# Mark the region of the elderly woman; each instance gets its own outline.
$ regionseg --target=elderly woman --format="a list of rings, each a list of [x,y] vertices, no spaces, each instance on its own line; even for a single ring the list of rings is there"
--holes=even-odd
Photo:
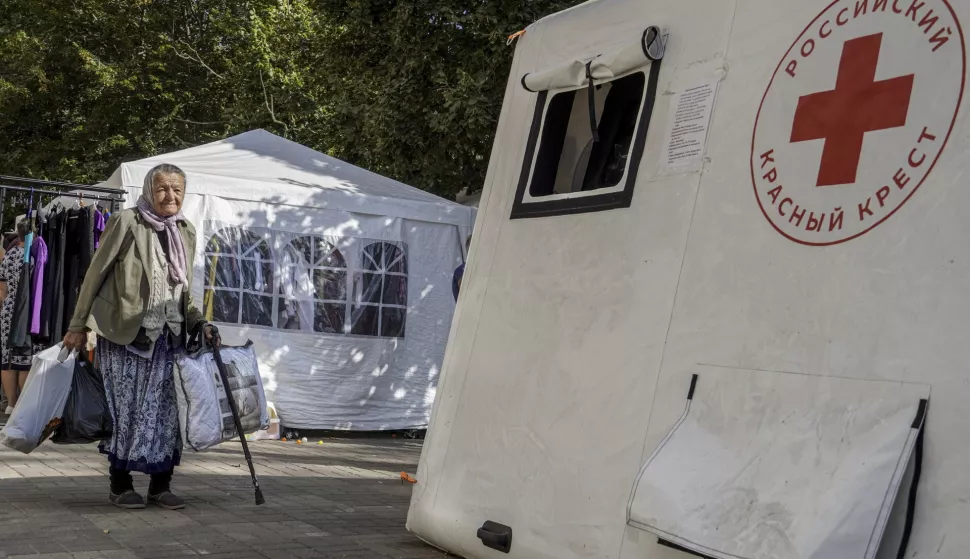
[[[63,345],[71,349],[83,349],[89,330],[98,334],[96,359],[104,378],[107,399],[114,423],[114,435],[99,446],[110,462],[110,502],[125,509],[145,508],[145,500],[133,489],[132,470],[151,475],[147,502],[172,510],[184,508],[184,501],[171,492],[170,484],[175,466],[179,465],[182,450],[173,377],[174,360],[190,338],[203,331],[209,340],[213,333],[191,300],[190,290],[196,241],[195,228],[180,214],[186,186],[185,174],[176,166],[161,164],[148,172],[137,207],[112,216],[82,284],[76,309]]]

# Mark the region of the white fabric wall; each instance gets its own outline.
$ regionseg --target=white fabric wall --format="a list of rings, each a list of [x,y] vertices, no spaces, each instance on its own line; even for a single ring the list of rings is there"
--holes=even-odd
[[[923,471],[909,556],[965,557],[970,551],[970,487],[966,411],[970,402],[967,279],[970,275],[970,235],[967,142],[970,126],[964,109],[932,176],[903,208],[869,234],[831,248],[798,245],[780,235],[764,217],[752,190],[751,137],[761,97],[787,48],[830,2],[787,0],[600,0],[560,13],[532,27],[519,39],[491,160],[462,298],[456,314],[435,410],[418,471],[408,525],[419,536],[468,558],[496,557],[475,536],[485,519],[514,527],[511,558],[569,558],[678,559],[684,555],[657,546],[656,537],[625,526],[625,510],[638,469],[683,412],[685,388],[696,365],[928,383],[932,388]],[[648,25],[668,26],[671,34],[638,182],[630,209],[537,219],[509,220],[537,97],[520,86],[522,74],[605,52],[636,36]],[[659,167],[674,93],[711,81],[720,81],[703,170],[663,176]],[[913,3],[889,0],[885,42],[912,31],[910,17],[892,12],[893,5],[904,11]],[[875,135],[871,168],[896,135]],[[949,2],[963,23],[970,21],[970,4]],[[815,84],[817,92],[833,87],[835,62],[830,73]],[[942,0],[931,0],[919,12],[947,10]],[[963,49],[956,27],[947,48]],[[796,163],[787,185],[810,166]],[[880,79],[897,75],[901,68],[891,64]],[[855,219],[855,202],[845,206],[846,219]],[[841,1],[850,13],[864,2]],[[906,56],[895,42],[885,52]],[[897,164],[884,163],[889,182]],[[921,102],[920,112],[936,108]]]
[[[404,339],[294,332],[260,327],[219,325],[226,344],[241,344],[248,340],[254,341],[268,399],[274,403],[284,425],[298,428],[374,430],[422,427],[428,423],[454,306],[451,283],[453,269],[461,262],[460,242],[469,234],[465,227],[460,235],[457,226],[371,215],[260,202],[240,201],[190,193],[186,197],[183,211],[199,232],[193,296],[202,309],[206,238],[215,223],[259,231],[270,228],[285,237],[288,233],[404,242],[408,245],[409,271],[407,330]],[[136,201],[141,189],[129,188],[129,207]]]

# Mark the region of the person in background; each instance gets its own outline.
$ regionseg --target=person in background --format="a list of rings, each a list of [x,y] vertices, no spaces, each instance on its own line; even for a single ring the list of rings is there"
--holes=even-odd
[[[5,413],[9,415],[15,407],[21,391],[26,383],[32,359],[30,355],[16,355],[7,347],[14,315],[14,308],[24,264],[24,243],[30,231],[28,219],[18,223],[16,236],[5,252],[0,264],[0,315],[0,347],[2,347],[2,371],[0,377],[7,402]]]
[[[16,240],[18,237],[16,233],[12,233],[5,235],[2,241],[2,247],[0,247],[0,262],[9,248]],[[13,409],[8,410],[9,402],[5,391],[2,387],[2,382],[0,382],[0,410],[3,410],[5,414],[9,415],[9,413]]]
[[[9,248],[19,241],[19,235],[15,232],[6,234],[3,238],[2,245],[2,249],[0,249],[0,260],[3,256]]]
[[[452,284],[455,301],[457,302],[465,268],[465,262],[464,262],[456,268],[453,275],[453,280]],[[466,254],[467,256],[472,238],[470,235],[466,240]]]
[[[18,237],[15,233],[9,233],[4,235],[2,241],[2,248],[0,248],[0,259],[2,256],[9,248]]]
[[[196,244],[196,231],[181,213],[187,177],[177,166],[162,164],[147,172],[137,207],[115,214],[109,221],[83,281],[75,311],[63,343],[69,349],[84,350],[89,330],[98,334],[96,360],[103,375],[108,405],[114,422],[113,437],[101,442],[100,449],[109,459],[110,503],[125,509],[144,509],[146,501],[134,490],[132,470],[150,475],[148,502],[170,510],[184,509],[184,500],[170,491],[174,468],[179,465],[182,451],[173,372],[174,363],[189,338],[203,333],[211,341],[213,333],[189,295]]]

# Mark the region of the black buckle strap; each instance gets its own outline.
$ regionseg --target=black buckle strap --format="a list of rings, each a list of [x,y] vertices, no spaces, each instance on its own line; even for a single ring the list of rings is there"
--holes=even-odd
[[[594,143],[598,143],[600,139],[598,131],[595,101],[595,87],[591,71],[591,66],[592,60],[586,63],[586,75],[588,83],[588,98],[589,116],[592,139]]]

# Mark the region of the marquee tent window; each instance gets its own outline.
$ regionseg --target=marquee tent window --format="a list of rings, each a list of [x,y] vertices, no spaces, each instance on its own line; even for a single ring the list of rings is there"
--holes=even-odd
[[[274,298],[273,293],[273,258],[267,239],[247,230],[232,227],[222,229],[210,237],[206,250],[204,313],[208,320],[219,322],[269,327],[274,326],[273,313]]]
[[[406,247],[403,243],[375,242],[364,245],[361,254],[361,270],[354,275],[354,308],[352,314],[353,319],[351,333],[358,335],[389,337],[404,337],[407,311],[408,269]]]
[[[278,328],[288,330],[300,330],[324,333],[344,333],[348,308],[348,266],[345,258],[333,241],[317,236],[302,236],[291,241],[282,251],[279,262],[279,291]]]
[[[355,238],[338,238],[284,232],[258,228],[248,229],[207,224],[207,230],[212,230],[206,248],[204,313],[208,321],[313,333],[393,338],[403,338],[406,329],[408,294],[408,268],[407,247],[404,243]]]

